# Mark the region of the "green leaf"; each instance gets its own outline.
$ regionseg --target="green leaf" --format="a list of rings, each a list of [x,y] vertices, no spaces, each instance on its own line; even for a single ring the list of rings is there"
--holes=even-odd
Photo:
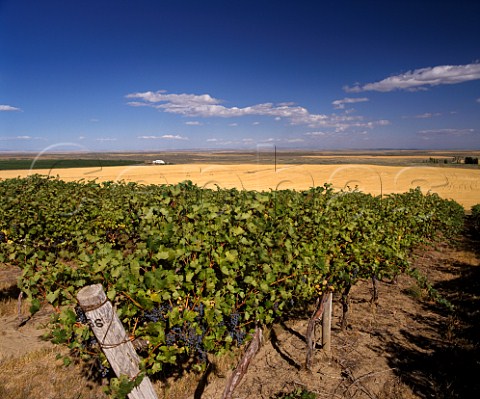
[[[41,307],[41,303],[40,302],[37,298],[33,298],[31,301],[31,305],[29,309],[29,310],[32,315],[39,311]]]
[[[60,291],[60,289],[58,289],[53,292],[49,292],[46,296],[46,298],[49,302],[53,304],[54,301],[58,298]]]
[[[245,233],[245,231],[242,227],[238,226],[231,228],[232,235],[233,234],[235,236],[241,235],[241,234]]]

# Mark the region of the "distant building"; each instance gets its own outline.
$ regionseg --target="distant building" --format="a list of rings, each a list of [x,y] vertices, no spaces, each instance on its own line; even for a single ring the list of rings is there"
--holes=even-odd
[[[156,165],[165,165],[166,163],[165,161],[161,160],[154,160],[152,163]]]

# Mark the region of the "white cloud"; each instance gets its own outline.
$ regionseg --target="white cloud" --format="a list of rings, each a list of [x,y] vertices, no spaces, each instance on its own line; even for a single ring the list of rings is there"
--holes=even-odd
[[[438,116],[441,116],[441,113],[425,113],[423,114],[415,115],[414,118],[421,119],[427,119]]]
[[[345,104],[350,104],[369,101],[369,99],[365,97],[361,97],[363,98],[345,98],[341,100],[336,100],[332,102],[332,106],[333,105],[335,109],[343,109],[345,108]]]
[[[255,126],[260,125],[260,122],[256,121],[251,124]]]
[[[21,111],[21,109],[17,107],[15,107],[8,105],[0,105],[0,112],[8,112],[17,111]]]
[[[197,121],[189,121],[185,122],[186,125],[193,126],[201,126],[202,124],[201,122]]]
[[[238,125],[238,123],[230,123],[229,126],[232,127],[237,127]]]
[[[286,139],[286,142],[289,143],[295,143],[304,142],[305,140],[301,138],[295,138],[291,139]]]
[[[136,107],[145,106],[154,108],[164,112],[190,117],[218,117],[229,118],[247,116],[268,116],[278,120],[285,119],[292,125],[306,125],[312,128],[322,127],[327,128],[334,128],[338,130],[344,130],[350,127],[382,125],[382,121],[367,122],[359,122],[360,117],[356,117],[345,115],[330,115],[310,113],[306,108],[290,103],[264,103],[243,107],[228,107],[221,105],[221,101],[207,94],[200,95],[188,94],[168,94],[164,91],[149,92],[127,94],[126,98],[140,101],[128,102],[128,105]],[[342,104],[350,102],[368,101],[368,99],[350,99],[338,100]]]
[[[429,86],[434,86],[446,84],[455,84],[480,79],[480,63],[473,63],[464,65],[443,65],[418,69],[401,74],[389,77],[380,81],[361,85],[357,84],[353,87],[345,86],[344,89],[347,92],[359,92],[370,91],[389,92],[395,90],[424,90]]]
[[[476,101],[478,103],[480,103],[480,98],[477,98]]]
[[[206,140],[208,142],[216,142],[219,140],[215,138],[211,138]]]
[[[467,129],[444,128],[442,129],[436,129],[422,130],[417,132],[417,135],[421,137],[422,139],[427,140],[433,139],[435,138],[458,137],[472,135],[470,134],[475,133],[475,129]]]
[[[318,131],[314,131],[312,132],[308,132],[304,134],[307,136],[314,136],[312,137],[319,136],[324,136],[328,133],[326,132]]]
[[[96,141],[103,142],[117,141],[117,138],[111,138],[105,137],[107,138],[99,138],[95,139]]]
[[[22,140],[29,140],[38,139],[40,138],[36,138],[26,135],[20,135],[22,136],[6,137],[0,137],[0,141],[5,141]]]
[[[207,94],[200,95],[186,94],[166,94],[162,91],[154,93],[153,92],[137,93],[132,93],[125,97],[143,100],[143,102],[134,101],[127,103],[132,106],[150,106],[171,113],[192,117],[223,117],[227,118],[251,115],[270,116],[280,118],[282,117],[290,119],[292,123],[303,123],[307,117],[307,121],[313,121],[329,118],[325,115],[318,115],[310,114],[305,108],[297,106],[293,106],[292,103],[279,103],[281,104],[266,103],[258,104],[241,108],[237,107],[227,107],[220,105],[221,101],[212,97]]]
[[[169,134],[161,136],[162,139],[175,140],[189,140],[187,139],[189,138],[178,135],[174,135]]]
[[[188,138],[177,135],[167,134],[165,135],[158,136],[152,135],[147,135],[137,136],[138,139],[147,140],[159,140],[163,139],[172,140],[188,140]]]

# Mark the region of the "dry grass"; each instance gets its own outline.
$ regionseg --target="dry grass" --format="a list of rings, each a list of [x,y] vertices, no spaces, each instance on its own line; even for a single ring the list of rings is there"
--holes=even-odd
[[[349,164],[341,165],[280,165],[262,164],[250,163],[225,165],[203,164],[169,165],[159,166],[145,165],[125,167],[115,167],[47,170],[39,170],[34,173],[57,176],[67,181],[89,180],[137,182],[143,184],[172,184],[187,180],[191,180],[199,186],[211,188],[219,187],[258,190],[294,189],[299,190],[330,183],[337,189],[355,188],[375,195],[404,192],[412,188],[421,187],[423,191],[437,192],[442,197],[456,200],[468,210],[475,204],[480,203],[480,169],[464,169],[444,167],[416,166],[392,166]],[[21,171],[1,171],[0,177],[7,178],[29,175],[32,171],[25,170]]]
[[[0,362],[0,373],[2,377],[0,384],[0,397],[4,399],[26,399],[49,398],[53,399],[76,398],[81,399],[106,398],[100,385],[91,383],[84,374],[83,368],[79,365],[64,366],[62,360],[57,358],[62,355],[62,349],[54,348],[42,349],[28,353],[21,357],[13,358]]]

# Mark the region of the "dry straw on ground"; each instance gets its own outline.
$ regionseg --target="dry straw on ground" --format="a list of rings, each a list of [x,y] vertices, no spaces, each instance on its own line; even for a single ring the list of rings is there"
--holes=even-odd
[[[357,164],[333,165],[283,165],[259,164],[187,164],[183,165],[164,165],[160,166],[146,165],[123,167],[108,167],[48,170],[17,170],[0,172],[0,178],[8,178],[28,175],[34,173],[59,177],[67,181],[88,180],[137,182],[143,184],[173,184],[190,179],[199,186],[215,189],[217,185],[221,187],[253,190],[304,189],[329,183],[338,189],[357,188],[362,191],[376,195],[404,192],[419,186],[424,192],[435,192],[444,198],[453,199],[469,210],[471,206],[480,202],[480,169],[474,169],[422,166],[388,166]]]

